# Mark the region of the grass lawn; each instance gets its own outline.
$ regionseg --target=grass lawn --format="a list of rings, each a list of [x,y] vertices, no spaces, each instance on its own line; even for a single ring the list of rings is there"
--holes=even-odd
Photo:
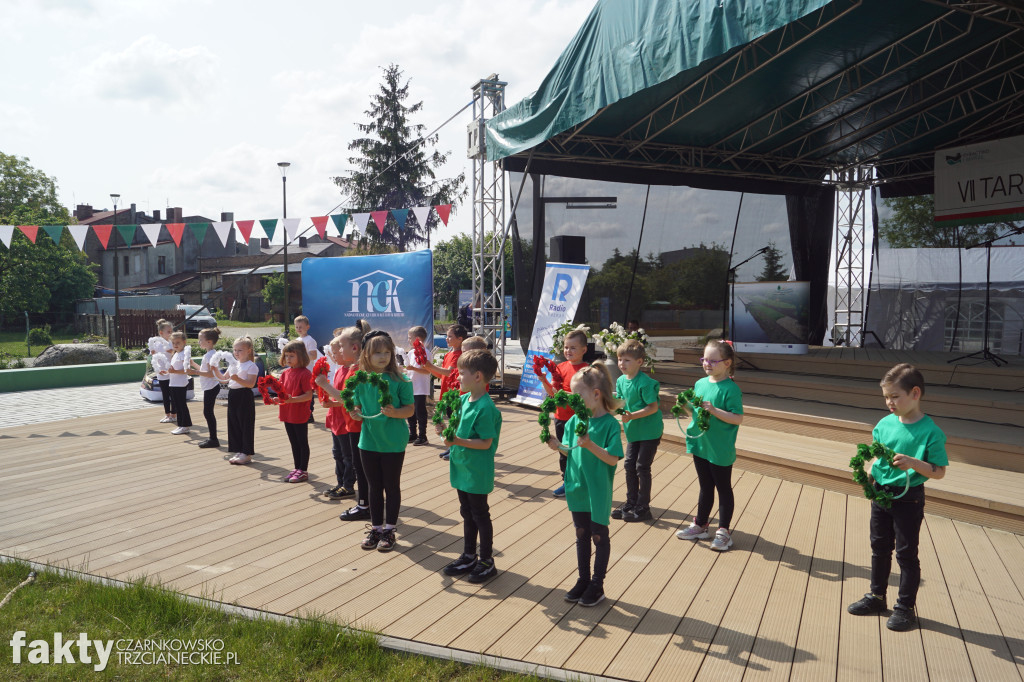
[[[17,332],[13,331],[4,331],[0,333],[0,352],[6,353],[16,357],[28,357],[25,340],[25,335],[24,331]],[[72,334],[62,335],[52,334],[52,339],[54,344],[69,343],[75,338],[80,338]],[[37,346],[33,345],[31,357],[35,357],[45,349],[45,346]],[[106,343],[105,337],[98,342]]]
[[[306,619],[294,625],[270,620],[252,620],[185,600],[173,592],[136,582],[126,589],[92,583],[43,570],[34,583],[21,588],[0,611],[0,680],[65,680],[98,679],[141,680],[287,680],[416,681],[437,680],[465,682],[538,680],[482,667],[389,651],[380,647],[372,635],[347,631],[338,625],[319,618]],[[147,662],[142,656],[144,642],[169,643],[173,654],[176,639],[178,649],[201,640],[209,645],[209,660],[201,660],[192,648],[193,663]],[[29,653],[41,648],[28,646],[36,640],[48,641],[50,660],[55,656],[55,633],[61,633],[64,641],[76,640],[70,651],[72,662],[30,664]],[[92,657],[92,664],[83,663],[79,657],[79,633],[86,633],[89,640],[111,641],[106,667],[103,673],[93,671],[102,659],[91,646],[87,651]],[[0,563],[0,599],[27,577],[30,567],[18,562]],[[14,664],[11,640],[16,632],[25,631],[20,664]],[[220,652],[221,663],[213,662],[212,652]],[[168,652],[150,651],[147,657]],[[237,661],[227,662],[229,652]]]

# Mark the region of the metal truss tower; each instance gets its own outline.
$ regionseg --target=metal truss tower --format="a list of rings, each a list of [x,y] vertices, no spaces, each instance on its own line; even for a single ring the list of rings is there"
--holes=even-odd
[[[866,200],[872,181],[872,168],[868,166],[856,166],[833,172],[832,180],[836,190],[836,223],[833,243],[835,270],[835,304],[832,337],[835,346],[863,345],[863,339],[866,293],[865,261],[870,262],[871,253],[865,253]]]
[[[508,244],[508,226],[505,220],[505,175],[498,162],[487,162],[484,130],[485,122],[505,109],[504,93],[507,83],[499,80],[497,74],[493,74],[473,86],[473,119],[468,128],[468,156],[472,161],[472,204],[473,210],[472,253],[473,331],[486,338],[498,361],[499,374],[493,385],[504,389],[505,351],[505,325],[512,322],[505,317],[505,290],[504,253]]]

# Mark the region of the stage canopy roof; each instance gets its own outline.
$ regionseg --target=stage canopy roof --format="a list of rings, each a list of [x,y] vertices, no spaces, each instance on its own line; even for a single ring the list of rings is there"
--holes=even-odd
[[[830,173],[873,164],[883,196],[931,193],[934,150],[1024,134],[1024,7],[1007,0],[600,0],[536,92],[487,122],[487,159],[504,161],[507,170],[523,170],[532,149],[531,172],[623,182],[678,185],[749,192],[797,194],[820,191]]]

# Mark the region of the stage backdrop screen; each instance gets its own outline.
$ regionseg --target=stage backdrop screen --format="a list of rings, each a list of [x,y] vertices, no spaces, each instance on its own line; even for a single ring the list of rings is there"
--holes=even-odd
[[[809,282],[780,282],[734,283],[733,331],[732,336],[735,348],[739,352],[750,352],[796,354],[806,354],[808,350],[809,296]]]
[[[410,327],[420,325],[428,330],[427,347],[433,346],[433,319],[432,252],[428,250],[406,253],[326,258],[307,258],[301,263],[303,313],[310,319],[310,333],[321,346],[329,342],[335,328],[349,326],[361,318],[367,320],[375,330],[380,329],[389,333],[398,347],[407,347],[407,332]]]

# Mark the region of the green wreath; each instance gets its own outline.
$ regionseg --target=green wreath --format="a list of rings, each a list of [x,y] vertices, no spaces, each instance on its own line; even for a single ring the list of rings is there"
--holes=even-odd
[[[909,471],[904,471],[905,481],[904,491],[898,495],[894,495],[885,490],[880,490],[875,488],[865,470],[864,465],[873,458],[883,460],[895,468],[893,464],[894,450],[876,441],[870,445],[858,444],[857,453],[850,461],[850,466],[853,470],[853,481],[862,486],[866,498],[877,503],[882,507],[887,509],[891,507],[893,501],[901,498],[908,492],[910,484]]]
[[[540,405],[541,413],[538,417],[538,423],[542,428],[540,437],[541,443],[547,444],[551,437],[549,429],[550,425],[550,413],[558,407],[568,407],[574,410],[578,420],[575,430],[577,437],[586,434],[589,426],[589,419],[592,415],[591,409],[587,408],[581,396],[577,394],[567,392],[563,390],[559,390],[552,396],[547,397]]]
[[[345,389],[340,392],[340,396],[345,407],[350,412],[355,409],[354,390],[357,386],[368,383],[375,386],[378,390],[379,396],[379,402],[382,409],[392,402],[388,380],[381,374],[359,370],[346,380]],[[374,415],[363,415],[364,420],[385,416],[382,411]]]
[[[686,436],[686,430],[681,424],[679,420],[680,415],[683,411],[685,406],[690,406],[694,416],[694,418],[701,435],[690,438],[697,438],[701,437],[706,433],[710,426],[710,413],[702,407],[704,397],[696,395],[695,391],[691,388],[679,393],[676,399],[676,403],[672,408],[672,412],[676,419],[679,428]]]
[[[442,434],[445,439],[450,442],[454,441],[456,433],[461,417],[461,410],[462,404],[460,398],[460,394],[458,389],[450,389],[443,394],[436,405],[432,420],[435,425],[439,425],[443,424],[446,417],[449,419],[449,425],[443,429]]]

